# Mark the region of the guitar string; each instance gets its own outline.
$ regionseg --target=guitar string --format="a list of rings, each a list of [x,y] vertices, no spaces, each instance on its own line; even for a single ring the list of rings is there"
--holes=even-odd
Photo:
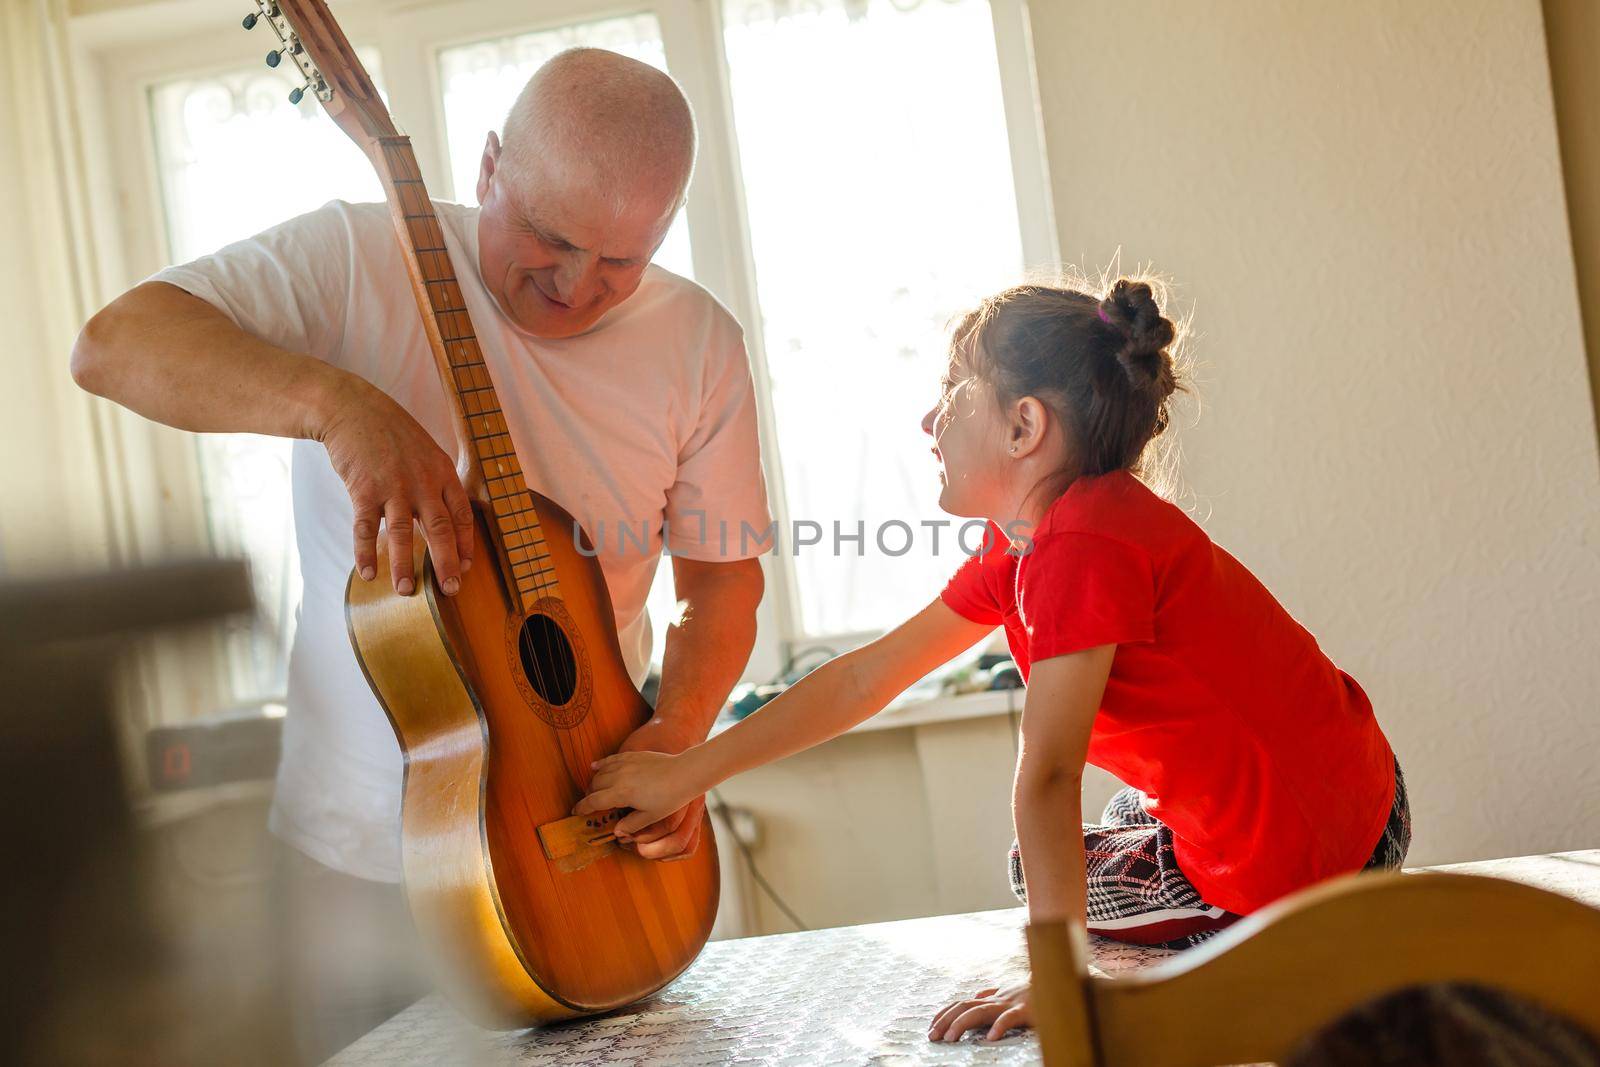
[[[548,700],[553,696],[563,696],[570,699],[576,687],[576,656],[570,653],[562,654],[558,644],[549,632],[550,628],[560,632],[560,628],[555,619],[548,616],[549,626],[540,626],[541,634],[537,639],[529,634],[531,615],[525,614],[519,636],[519,649],[523,652],[524,668],[532,664],[535,686],[542,698]],[[391,172],[404,175],[398,181],[421,184],[408,144],[392,144],[385,146],[385,155],[391,163]],[[419,205],[423,209],[415,213],[424,224],[431,223],[438,229],[437,218],[432,211],[431,202]],[[532,577],[533,588],[544,597],[554,584],[541,574]],[[526,608],[521,602],[524,596],[518,584],[514,565],[509,579],[518,591],[519,608]],[[551,680],[559,685],[558,689],[551,688],[544,677],[544,669],[547,662],[555,677]],[[455,280],[454,273],[451,269],[446,277],[430,279],[430,281],[447,285]],[[412,215],[402,193],[397,190],[402,214],[408,216]],[[493,413],[499,415],[504,426],[504,414],[495,397]],[[514,533],[526,533],[529,529],[518,519]],[[458,339],[465,342],[470,339],[474,348],[478,348],[475,335],[464,335]],[[461,401],[458,383],[451,381],[454,390],[465,414],[465,403]],[[486,384],[493,397],[493,384],[484,365]],[[503,539],[510,535],[500,528],[496,515],[496,531]],[[460,369],[449,357],[447,348],[446,361],[453,371]],[[468,429],[475,446],[481,439]],[[413,253],[421,267],[420,255],[414,248]],[[509,426],[503,434],[510,444]],[[544,545],[542,531],[536,542]],[[480,347],[478,363],[483,364]],[[487,410],[478,414],[488,416],[491,412]],[[531,498],[527,498],[527,506],[531,508]],[[438,236],[442,245],[442,228]],[[480,466],[484,461],[478,455]],[[567,643],[570,649],[571,642],[569,637]],[[547,551],[544,559],[550,559]],[[485,425],[490,425],[486,416]],[[499,436],[498,432],[489,436]]]

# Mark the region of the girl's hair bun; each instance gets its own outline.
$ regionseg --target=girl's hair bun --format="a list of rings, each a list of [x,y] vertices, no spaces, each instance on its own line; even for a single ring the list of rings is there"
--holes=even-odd
[[[1124,342],[1115,356],[1135,389],[1154,388],[1162,399],[1171,394],[1175,385],[1169,358],[1165,350],[1177,336],[1176,326],[1162,314],[1150,284],[1123,279],[1117,281],[1099,305],[1099,317],[1123,333]]]

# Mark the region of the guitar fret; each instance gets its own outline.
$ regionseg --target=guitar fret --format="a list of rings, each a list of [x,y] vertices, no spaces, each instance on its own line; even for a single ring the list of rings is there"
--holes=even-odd
[[[523,551],[529,551],[542,550],[547,548],[546,544],[541,538],[525,544],[518,544],[514,545],[507,543],[507,551],[508,553],[514,550]],[[546,550],[542,555],[535,558],[549,558],[549,554]],[[513,536],[515,533],[523,531],[514,531],[506,536],[508,537]]]

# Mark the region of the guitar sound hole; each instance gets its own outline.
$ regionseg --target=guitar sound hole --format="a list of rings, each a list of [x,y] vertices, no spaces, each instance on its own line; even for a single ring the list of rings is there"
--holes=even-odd
[[[540,698],[552,705],[563,705],[571,699],[578,681],[574,652],[571,643],[556,621],[547,615],[536,613],[529,616],[523,624],[519,639],[520,658],[526,679]]]

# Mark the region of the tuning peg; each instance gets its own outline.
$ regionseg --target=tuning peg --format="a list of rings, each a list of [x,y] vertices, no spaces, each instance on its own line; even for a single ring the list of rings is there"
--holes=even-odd
[[[288,98],[291,104],[298,105],[304,94],[304,87],[297,87],[291,91]]]
[[[304,50],[302,45],[298,38],[292,38],[289,47],[290,54],[297,55],[302,54]]]
[[[252,12],[244,17],[242,23],[244,30],[251,30],[257,22],[259,17],[258,13]]]
[[[282,55],[282,50],[273,50],[268,53],[265,60],[266,64],[269,68],[275,68],[279,65]]]

